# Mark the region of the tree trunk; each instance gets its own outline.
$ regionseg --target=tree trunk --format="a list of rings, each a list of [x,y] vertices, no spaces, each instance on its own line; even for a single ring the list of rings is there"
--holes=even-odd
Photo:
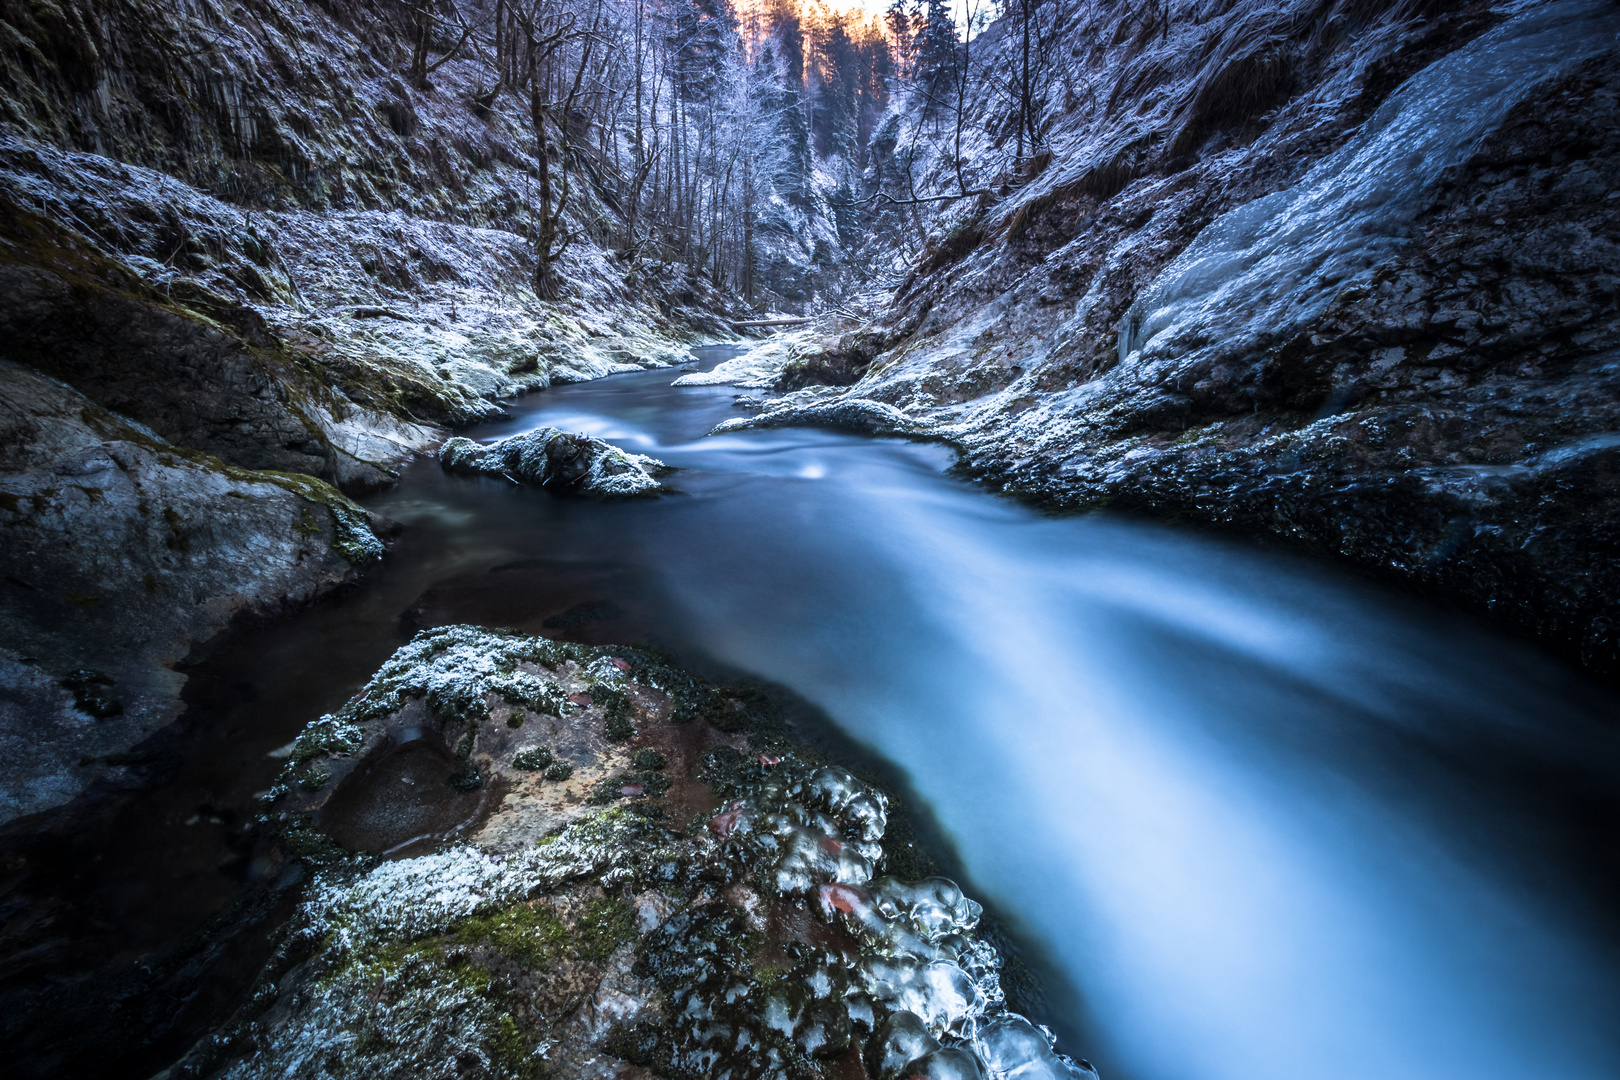
[[[537,261],[533,282],[536,297],[545,301],[555,301],[559,295],[559,284],[554,267],[554,248],[560,209],[555,215],[552,210],[553,188],[549,158],[550,154],[545,128],[547,109],[539,88],[537,84],[531,88],[531,115],[536,135],[539,189],[539,217],[535,241]]]

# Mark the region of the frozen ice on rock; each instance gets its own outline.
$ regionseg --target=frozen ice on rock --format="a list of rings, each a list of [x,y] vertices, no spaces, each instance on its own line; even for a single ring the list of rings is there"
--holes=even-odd
[[[756,883],[771,914],[762,920],[757,909],[679,915],[659,932],[665,937],[650,950],[679,1006],[682,1048],[675,1058],[679,1067],[717,1077],[768,1075],[778,1068],[773,1040],[786,1040],[808,1058],[830,1058],[858,1045],[874,1077],[891,1080],[908,1075],[997,1079],[973,1040],[1003,1018],[1017,1019],[1014,1034],[1039,1030],[1006,1009],[996,950],[972,937],[983,911],[950,880],[936,876],[912,883],[870,873],[882,860],[887,798],[843,769],[807,768],[788,755],[774,756],[771,766],[748,766],[748,779],[729,790],[732,797],[710,820],[704,837],[737,875]],[[788,971],[765,969],[734,944],[747,928],[777,924],[803,904],[837,933],[822,945],[789,947]],[[1005,1035],[996,1046],[1004,1059],[1024,1068],[1020,1078],[1073,1078],[1047,1044],[1015,1056]]]
[[[896,1080],[907,1066],[941,1048],[940,1042],[930,1032],[920,1017],[908,1011],[900,1010],[890,1014],[873,1037],[868,1054],[869,1070],[880,1080]]]
[[[1049,1038],[1023,1017],[1009,1015],[993,1021],[986,1025],[973,1042],[973,1049],[997,1080],[1096,1080],[1097,1072],[1087,1064],[1076,1063],[1056,1053]]]
[[[888,876],[872,881],[870,888],[879,913],[891,920],[905,920],[926,939],[932,942],[946,935],[969,932],[975,928],[982,913],[982,906],[965,896],[955,883],[943,877],[930,877],[914,884],[907,884]]]
[[[918,1015],[930,1032],[938,1035],[961,1030],[982,1012],[982,997],[976,984],[960,966],[948,961],[927,961],[909,956],[879,957],[863,959],[857,979],[871,1000]]]
[[[962,1048],[946,1047],[935,1051],[908,1065],[904,1071],[907,1080],[989,1080],[984,1064],[972,1053]]]

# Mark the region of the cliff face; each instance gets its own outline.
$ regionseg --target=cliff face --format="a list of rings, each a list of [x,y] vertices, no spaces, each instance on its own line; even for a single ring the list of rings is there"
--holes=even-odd
[[[975,115],[969,181],[985,192],[939,214],[926,252],[873,327],[824,342],[829,368],[865,372],[847,396],[894,404],[961,448],[968,474],[1055,506],[1143,513],[1281,538],[1468,601],[1609,673],[1620,661],[1612,625],[1620,595],[1611,555],[1615,509],[1617,293],[1620,166],[1614,14],[1599,4],[1171,5],[1160,22],[1101,7],[1076,15],[1064,35],[1088,61],[1050,111],[1049,149],[1012,170],[1001,117],[988,107]],[[1017,43],[998,29],[978,46],[1006,58]]]
[[[1,655],[19,692],[0,703],[0,736],[29,763],[0,784],[0,821],[67,800],[178,711],[180,681],[168,667],[242,611],[285,611],[351,579],[382,547],[329,483],[354,492],[390,483],[398,462],[441,441],[442,427],[499,415],[499,400],[528,389],[685,360],[685,342],[718,323],[727,301],[685,267],[620,264],[593,241],[620,211],[611,182],[597,179],[589,145],[564,164],[574,179],[565,226],[582,234],[562,256],[562,296],[544,303],[533,294],[536,142],[527,116],[481,81],[489,68],[430,33],[435,69],[419,86],[410,80],[413,8],[265,3],[63,3],[0,4],[0,343],[9,449],[0,460],[0,541],[8,571],[0,585]],[[124,712],[96,720],[63,682],[83,668],[107,678]],[[344,543],[333,515],[346,515],[360,541]],[[38,716],[57,716],[62,731],[37,729]]]
[[[389,447],[368,430],[395,419],[459,423],[497,412],[496,399],[527,388],[670,360],[695,319],[711,326],[718,296],[676,270],[631,282],[588,240],[563,256],[567,294],[558,305],[540,304],[527,284],[533,269],[535,139],[510,97],[492,100],[483,64],[451,54],[420,89],[401,78],[410,60],[408,25],[349,6],[167,4],[132,7],[88,3],[55,8],[17,5],[3,12],[9,41],[1,66],[0,263],[8,293],[24,300],[6,313],[9,350],[160,431],[245,466],[291,468],[361,485],[385,479],[387,461],[427,440],[422,432],[393,432]],[[571,225],[617,213],[610,184],[575,184]],[[572,165],[588,178],[587,146]],[[173,390],[196,404],[176,407]]]

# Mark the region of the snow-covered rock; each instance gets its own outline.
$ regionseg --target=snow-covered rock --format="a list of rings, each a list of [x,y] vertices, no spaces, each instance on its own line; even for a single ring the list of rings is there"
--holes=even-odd
[[[461,436],[447,441],[438,454],[444,468],[455,472],[480,473],[543,486],[555,492],[610,498],[654,496],[667,490],[657,478],[673,470],[647,455],[625,452],[601,439],[567,433],[555,428],[543,427],[483,445]]]

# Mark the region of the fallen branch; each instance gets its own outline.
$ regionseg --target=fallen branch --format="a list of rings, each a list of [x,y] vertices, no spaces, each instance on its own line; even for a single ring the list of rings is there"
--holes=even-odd
[[[839,202],[829,199],[835,205],[850,207],[870,204],[880,199],[884,200],[885,204],[900,206],[946,201],[979,196],[991,193],[987,189],[977,189],[963,192],[929,197],[920,197],[908,199],[897,199],[883,192],[879,192],[865,199],[846,202]]]

